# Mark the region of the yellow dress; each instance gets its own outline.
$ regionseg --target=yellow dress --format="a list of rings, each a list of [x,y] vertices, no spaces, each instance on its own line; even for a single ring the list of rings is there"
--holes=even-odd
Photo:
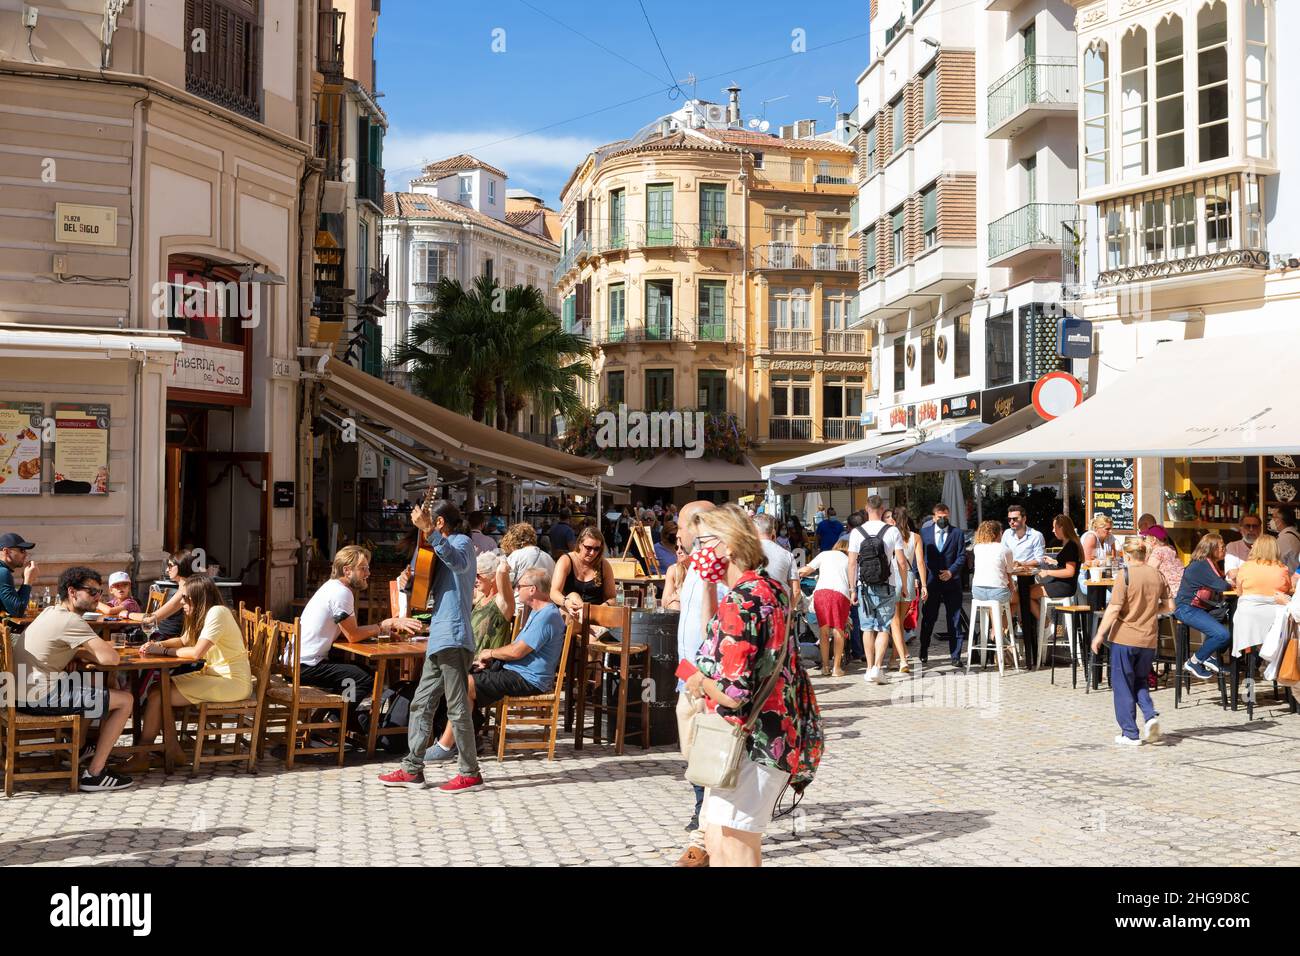
[[[204,658],[206,665],[202,671],[174,676],[171,683],[190,702],[226,703],[246,699],[252,695],[251,669],[249,659],[238,623],[229,608],[222,606],[209,609],[198,639],[213,642]]]

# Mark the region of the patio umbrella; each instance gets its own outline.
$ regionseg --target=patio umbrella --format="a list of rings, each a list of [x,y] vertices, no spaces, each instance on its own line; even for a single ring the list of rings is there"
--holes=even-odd
[[[817,511],[824,508],[824,503],[821,493],[817,491],[813,491],[805,494],[804,505],[804,514],[803,518],[805,527],[813,528]]]
[[[959,471],[947,471],[945,474],[941,500],[948,506],[950,513],[950,521],[956,527],[966,531],[966,509]]]
[[[896,471],[887,471],[866,467],[840,467],[810,470],[789,476],[783,480],[782,484],[803,487],[847,487],[872,481],[893,480],[905,477],[905,473]]]
[[[987,427],[978,421],[959,426],[945,435],[923,442],[880,461],[881,469],[915,474],[928,472],[969,470],[975,466],[967,459],[967,451],[958,447],[958,443],[967,439]]]

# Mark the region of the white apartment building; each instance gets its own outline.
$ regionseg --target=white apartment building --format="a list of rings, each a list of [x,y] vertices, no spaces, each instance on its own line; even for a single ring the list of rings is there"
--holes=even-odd
[[[887,436],[913,429],[930,430],[944,420],[957,421],[973,414],[967,397],[983,388],[983,330],[972,322],[972,299],[981,270],[976,184],[986,131],[978,125],[975,43],[981,34],[982,6],[959,0],[871,0],[871,63],[858,79],[859,155],[859,233],[862,243],[858,324],[875,332],[872,365],[876,393],[875,434]]]

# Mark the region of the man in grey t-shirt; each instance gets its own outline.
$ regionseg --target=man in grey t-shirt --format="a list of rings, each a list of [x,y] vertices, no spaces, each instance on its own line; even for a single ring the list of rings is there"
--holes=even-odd
[[[764,513],[756,516],[754,520],[766,560],[766,569],[769,576],[783,585],[789,593],[791,580],[794,575],[794,563],[792,554],[776,542],[777,522],[771,515]]]

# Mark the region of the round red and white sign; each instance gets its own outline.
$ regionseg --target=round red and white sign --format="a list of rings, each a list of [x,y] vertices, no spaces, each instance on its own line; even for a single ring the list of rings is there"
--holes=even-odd
[[[1081,383],[1071,374],[1061,371],[1046,374],[1035,384],[1032,395],[1033,406],[1042,418],[1049,421],[1056,418],[1083,402],[1083,389]]]

